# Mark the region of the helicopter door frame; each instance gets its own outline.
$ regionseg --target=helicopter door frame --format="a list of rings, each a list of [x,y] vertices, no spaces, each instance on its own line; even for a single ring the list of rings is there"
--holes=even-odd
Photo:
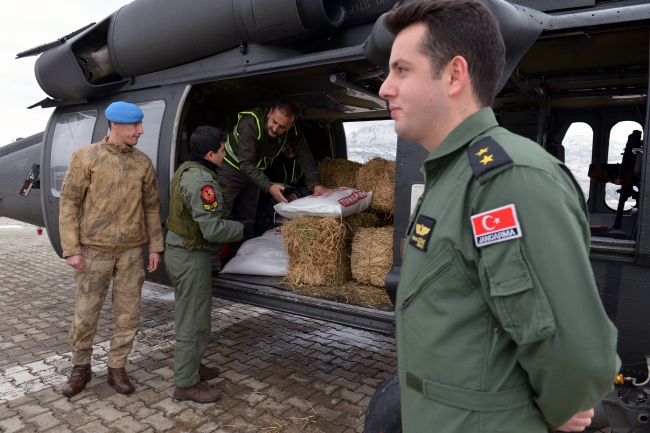
[[[646,92],[646,108],[643,135],[642,171],[641,186],[639,189],[639,214],[637,217],[637,239],[635,255],[637,264],[643,266],[650,266],[650,229],[646,223],[650,217],[650,194],[648,194],[650,186],[650,159],[648,156],[648,133],[650,130],[650,98]],[[650,88],[650,75],[648,81],[648,88]],[[649,68],[650,66],[650,58],[649,60]]]

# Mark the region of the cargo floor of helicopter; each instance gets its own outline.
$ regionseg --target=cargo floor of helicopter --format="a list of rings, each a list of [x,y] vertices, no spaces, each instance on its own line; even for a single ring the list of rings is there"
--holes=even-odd
[[[213,295],[226,299],[238,301],[313,318],[317,318],[363,329],[389,334],[394,333],[394,311],[385,311],[393,308],[384,289],[351,283],[335,288],[316,287],[312,286],[289,287],[282,283],[282,277],[273,277],[242,275],[221,274],[213,279]],[[356,302],[367,306],[355,305]]]

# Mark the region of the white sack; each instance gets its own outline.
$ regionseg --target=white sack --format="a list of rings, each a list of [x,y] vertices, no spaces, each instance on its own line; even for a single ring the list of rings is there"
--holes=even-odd
[[[243,243],[239,249],[235,257],[230,260],[225,266],[221,272],[225,274],[241,274],[263,276],[285,276],[289,263],[289,258],[285,250],[282,249],[282,236],[281,232],[271,229],[259,237],[251,239]]]
[[[338,218],[345,217],[358,213],[364,212],[370,206],[372,194],[350,188],[342,187],[325,194],[316,194],[301,198],[288,203],[279,203],[274,206],[276,212],[286,218],[293,219],[299,216],[312,216]]]

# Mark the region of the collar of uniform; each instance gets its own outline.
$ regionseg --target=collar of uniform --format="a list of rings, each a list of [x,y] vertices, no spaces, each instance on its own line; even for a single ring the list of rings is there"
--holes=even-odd
[[[217,172],[218,166],[210,161],[204,158],[199,157],[191,153],[190,154],[190,161],[196,162],[201,164],[216,173]]]
[[[486,107],[471,115],[453,129],[434,151],[429,155],[421,169],[425,174],[434,166],[436,161],[443,157],[452,153],[468,145],[475,137],[492,128],[499,126],[491,107]]]
[[[119,145],[116,143],[112,142],[108,142],[109,136],[105,136],[101,143],[103,147],[113,154],[126,153],[131,153],[132,151],[132,146],[126,146],[125,149],[120,149]]]

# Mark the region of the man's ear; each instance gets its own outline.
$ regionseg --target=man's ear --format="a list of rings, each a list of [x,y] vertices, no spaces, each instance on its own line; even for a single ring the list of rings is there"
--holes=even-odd
[[[445,73],[445,78],[449,87],[449,96],[457,96],[468,86],[470,86],[468,67],[467,61],[461,56],[455,56],[447,65],[444,69],[443,73]]]

